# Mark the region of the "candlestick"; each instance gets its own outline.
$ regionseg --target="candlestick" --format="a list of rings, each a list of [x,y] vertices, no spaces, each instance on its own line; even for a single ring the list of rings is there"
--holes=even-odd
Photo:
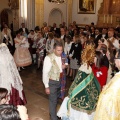
[[[109,16],[109,15],[107,15],[107,22],[108,24]]]
[[[111,16],[111,25],[112,23],[112,14]]]

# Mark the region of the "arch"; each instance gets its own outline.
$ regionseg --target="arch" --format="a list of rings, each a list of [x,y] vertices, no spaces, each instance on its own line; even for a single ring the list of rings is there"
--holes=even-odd
[[[56,23],[58,27],[60,23],[61,24],[64,20],[63,14],[61,10],[57,8],[55,8],[51,10],[49,15],[48,24],[49,25],[53,25],[53,23]]]
[[[10,25],[13,20],[13,13],[11,9],[6,8],[2,10],[0,15],[1,17],[1,25],[4,21],[9,27]]]

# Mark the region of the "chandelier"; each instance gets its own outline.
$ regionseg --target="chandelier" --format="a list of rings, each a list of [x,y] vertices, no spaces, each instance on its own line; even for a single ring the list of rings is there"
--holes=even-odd
[[[47,0],[50,2],[59,4],[64,3],[67,1],[65,0]]]

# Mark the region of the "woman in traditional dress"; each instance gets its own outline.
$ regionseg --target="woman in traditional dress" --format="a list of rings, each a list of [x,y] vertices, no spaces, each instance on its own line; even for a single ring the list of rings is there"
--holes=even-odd
[[[91,43],[85,45],[85,49],[84,49],[81,57],[82,59],[82,64],[80,68],[79,69],[74,81],[71,86],[69,90],[68,97],[65,98],[57,114],[60,117],[64,120],[64,119],[75,120],[92,120],[93,118],[94,113],[97,103],[100,91],[100,86],[92,71],[92,68],[90,66],[91,63],[93,63],[95,54],[94,55],[95,48],[94,50],[94,45]]]
[[[12,104],[16,106],[17,105],[24,105],[26,104],[26,100],[24,94],[22,85],[22,81],[19,74],[15,64],[14,60],[7,47],[3,42],[1,45],[0,43],[0,87],[2,88],[6,88],[8,90],[8,94],[9,104]]]
[[[37,69],[40,69],[40,64],[43,63],[44,57],[44,52],[46,44],[46,40],[47,39],[43,38],[43,33],[40,31],[39,30],[37,37],[38,37],[37,40],[37,47],[36,45],[37,50],[37,52],[36,50],[38,61],[37,59],[38,64]]]
[[[5,26],[2,31],[1,34],[1,38],[3,43],[5,43],[8,47],[12,55],[14,53],[13,44],[13,39],[12,38],[10,29],[6,26]]]
[[[105,86],[100,95],[99,98],[95,114],[94,120],[120,120],[120,72],[116,73],[115,75],[107,85]],[[116,67],[120,70],[120,50],[119,50],[116,55],[115,60]]]
[[[31,56],[29,50],[28,51],[29,45],[27,39],[23,36],[21,36],[20,31],[17,31],[16,36],[15,40],[14,38],[15,43],[16,51],[15,49],[14,58],[15,62],[18,68],[19,71],[20,69],[20,67],[22,67],[30,65],[32,62]]]
[[[97,79],[99,82],[101,86],[101,90],[105,84],[106,84],[108,72],[108,69],[105,65],[103,61],[104,61],[104,57],[102,53],[99,51],[94,52],[97,53],[94,55],[96,55],[94,59],[94,64],[92,66],[92,70],[94,74],[94,75]]]
[[[46,44],[46,50],[47,54],[49,54],[53,52],[54,40],[54,36],[52,32],[48,32],[48,38]]]

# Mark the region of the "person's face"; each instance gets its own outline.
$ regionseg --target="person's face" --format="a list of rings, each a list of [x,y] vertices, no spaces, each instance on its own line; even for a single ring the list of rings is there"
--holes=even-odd
[[[0,101],[0,105],[3,104],[8,104],[9,102],[9,98],[8,100],[9,95],[5,95],[7,96]]]
[[[25,28],[25,24],[23,22],[22,27],[23,28]]]
[[[76,40],[74,36],[73,38],[73,42],[76,42]]]
[[[17,37],[20,37],[21,36],[19,32],[17,35]]]
[[[114,33],[112,31],[108,31],[108,37],[113,37]]]
[[[65,31],[62,27],[61,29],[60,32],[61,30],[61,35],[64,35],[65,33]]]
[[[99,30],[95,30],[95,34],[98,35],[99,34]]]
[[[38,35],[38,38],[42,38],[42,36],[40,32]]]
[[[66,34],[67,35],[69,35],[69,31],[67,29]]]
[[[91,28],[92,34],[95,30],[92,26]]]
[[[100,41],[99,39],[98,44],[101,45],[102,43],[101,39]]]
[[[102,29],[102,34],[106,34],[107,33],[107,29]]]
[[[4,27],[4,31],[7,31],[7,27]]]
[[[89,30],[89,26],[85,26],[85,29],[88,30]]]
[[[34,35],[34,32],[32,31],[31,30],[31,34]]]
[[[56,27],[56,24],[54,22],[53,27]]]
[[[48,31],[48,28],[46,26],[44,29],[45,33],[49,32]]]
[[[84,42],[88,41],[87,40],[87,37],[86,36],[82,37],[84,38]]]
[[[56,49],[55,47],[54,52],[56,56],[61,56],[61,55],[63,51],[63,47],[61,46],[56,46]]]

